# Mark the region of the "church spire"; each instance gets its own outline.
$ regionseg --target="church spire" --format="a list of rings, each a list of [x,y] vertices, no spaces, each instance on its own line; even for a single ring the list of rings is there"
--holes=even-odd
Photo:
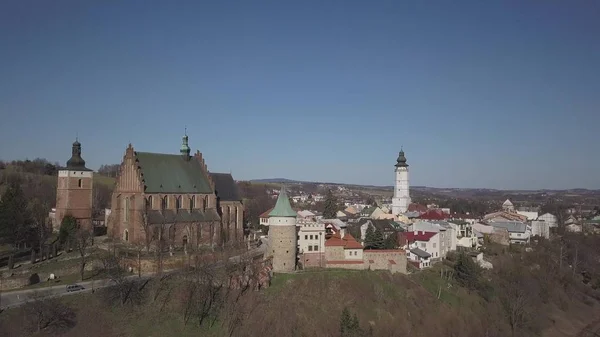
[[[190,148],[188,145],[187,127],[186,126],[184,133],[184,135],[182,139],[182,145],[180,149],[180,153],[184,158],[185,160],[189,160],[190,156]]]

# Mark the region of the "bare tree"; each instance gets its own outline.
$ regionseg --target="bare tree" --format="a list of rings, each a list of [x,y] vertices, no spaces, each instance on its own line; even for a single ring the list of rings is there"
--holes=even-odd
[[[38,332],[47,331],[53,334],[60,334],[70,329],[76,325],[76,313],[70,308],[56,298],[43,298],[37,293],[35,293],[29,297],[33,300],[27,303],[25,309],[29,322],[28,327],[31,332]]]
[[[46,241],[49,235],[48,216],[50,208],[47,203],[45,203],[37,199],[33,199],[29,206],[29,211],[30,211],[32,220],[35,227],[35,232],[37,237],[40,254],[43,254],[43,248]]]
[[[87,230],[82,228],[77,231],[75,239],[77,249],[80,255],[81,260],[80,265],[80,275],[82,282],[84,278],[85,267],[87,262],[87,251],[91,243],[92,234]]]
[[[147,252],[150,252],[150,247],[154,239],[154,235],[153,231],[154,227],[150,222],[149,217],[149,211],[147,205],[138,210],[138,220],[140,224],[140,228],[141,228],[144,234],[144,245]]]
[[[141,292],[146,283],[146,282],[137,281],[127,277],[127,273],[123,266],[120,257],[112,254],[106,254],[101,259],[103,267],[109,278],[114,284],[114,286],[110,287],[106,290],[106,298],[110,301],[118,301],[122,306],[129,302],[132,303],[140,303],[142,295]]]
[[[512,331],[512,336],[517,336],[518,332],[523,329],[535,329],[538,327],[535,320],[536,312],[536,306],[539,299],[539,287],[535,279],[533,279],[523,267],[516,264],[511,265],[513,266],[508,266],[501,274],[499,295],[502,306]]]

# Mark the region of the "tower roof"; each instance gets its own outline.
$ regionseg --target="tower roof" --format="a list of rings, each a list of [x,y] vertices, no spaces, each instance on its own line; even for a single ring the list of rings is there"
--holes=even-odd
[[[403,150],[401,148],[401,150],[397,159],[397,163],[396,163],[395,167],[406,167],[410,166],[405,162],[407,161]]]
[[[188,144],[188,143],[187,128],[182,139],[182,145],[180,149],[180,153],[181,155],[189,157],[190,155],[190,148]]]
[[[66,169],[68,170],[85,171],[91,171],[91,170],[85,167],[85,161],[81,156],[81,144],[76,138],[76,140],[72,145],[72,157],[68,160],[66,164]]]
[[[282,186],[280,193],[276,202],[276,204],[272,211],[269,213],[269,217],[296,217],[297,213],[293,210],[291,206],[286,192],[284,187]]]

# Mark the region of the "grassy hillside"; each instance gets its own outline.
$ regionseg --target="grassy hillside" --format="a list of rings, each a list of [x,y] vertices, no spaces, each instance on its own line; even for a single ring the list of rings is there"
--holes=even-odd
[[[64,336],[159,336],[163,337],[180,336],[340,336],[340,314],[345,307],[357,316],[364,331],[372,330],[372,336],[498,336],[511,336],[511,331],[498,301],[486,301],[476,294],[458,286],[454,281],[441,280],[439,267],[409,276],[379,272],[334,270],[276,275],[270,288],[260,292],[248,291],[231,308],[223,310],[211,325],[205,322],[200,327],[193,318],[184,325],[185,306],[182,302],[186,289],[178,283],[163,287],[163,294],[152,300],[157,284],[148,286],[148,295],[143,305],[108,304],[102,292],[65,297],[61,299],[75,310],[78,322]],[[586,304],[573,300],[565,304],[568,310],[544,306],[540,308],[546,328],[542,336],[572,336],[599,315],[597,303]],[[26,329],[30,324],[23,308],[19,308],[0,313],[0,336],[28,336]],[[536,334],[518,334],[518,336],[535,336]]]

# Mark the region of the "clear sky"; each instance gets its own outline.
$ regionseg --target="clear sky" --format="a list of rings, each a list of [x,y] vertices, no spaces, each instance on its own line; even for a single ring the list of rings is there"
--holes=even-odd
[[[0,158],[4,160],[42,157],[63,163],[70,157],[70,147],[77,133],[83,145],[83,157],[93,170],[103,164],[120,162],[129,141],[139,151],[177,153],[186,125],[192,149],[203,151],[210,171],[232,172],[236,179],[277,178],[383,185],[393,185],[393,163],[403,145],[411,170],[411,184],[438,187],[543,188],[600,188],[599,130],[600,120],[600,1],[419,1],[145,1],[5,1],[0,2]]]

